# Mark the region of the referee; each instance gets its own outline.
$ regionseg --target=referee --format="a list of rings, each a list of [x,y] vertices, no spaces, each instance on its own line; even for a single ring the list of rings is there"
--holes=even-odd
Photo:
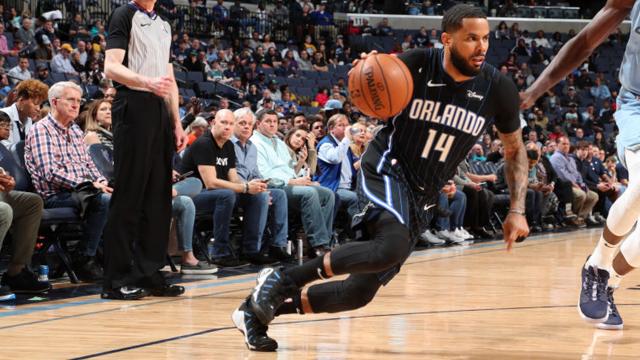
[[[126,300],[138,299],[149,294],[157,296],[180,296],[184,291],[184,287],[168,285],[159,271],[164,265],[169,233],[171,210],[172,157],[176,148],[179,152],[186,145],[186,138],[179,120],[178,105],[178,93],[170,58],[171,29],[169,24],[158,16],[154,10],[155,0],[137,0],[121,6],[112,13],[109,22],[105,66],[105,75],[114,81],[118,90],[113,106],[115,184],[105,232],[105,276],[102,298]]]

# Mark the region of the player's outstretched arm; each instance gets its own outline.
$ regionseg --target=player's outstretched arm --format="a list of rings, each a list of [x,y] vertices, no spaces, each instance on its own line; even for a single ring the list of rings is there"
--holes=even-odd
[[[521,100],[521,108],[524,109],[531,107],[540,96],[550,88],[556,84],[574,69],[578,67],[593,51],[598,46],[613,32],[629,13],[635,1],[633,0],[608,0],[606,4],[582,30],[572,39],[563,46],[558,54],[537,79],[527,90],[520,94]]]
[[[514,241],[527,236],[529,231],[525,215],[525,203],[528,181],[528,164],[525,147],[522,138],[522,130],[518,129],[510,133],[498,133],[504,145],[505,177],[510,193],[510,209],[507,217],[503,225],[504,237],[507,244],[507,249],[510,250]]]

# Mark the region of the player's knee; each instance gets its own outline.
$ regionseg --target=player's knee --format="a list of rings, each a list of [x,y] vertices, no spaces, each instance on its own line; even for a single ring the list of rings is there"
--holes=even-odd
[[[380,269],[385,269],[395,265],[402,261],[406,257],[410,250],[411,244],[410,237],[410,233],[407,227],[394,220],[387,222],[384,221],[380,223],[381,231],[381,238],[389,240],[379,242],[377,246],[374,249],[372,262],[379,264]]]
[[[629,265],[634,268],[640,267],[640,234],[638,231],[634,231],[627,239],[625,239],[620,248],[620,251]]]
[[[349,300],[354,307],[352,308],[360,308],[366,306],[375,296],[380,285],[377,281],[352,281],[347,280],[345,291],[345,295]]]

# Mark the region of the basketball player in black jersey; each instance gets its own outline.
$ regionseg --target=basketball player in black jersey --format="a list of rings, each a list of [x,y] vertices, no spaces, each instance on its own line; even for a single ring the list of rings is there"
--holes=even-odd
[[[504,234],[508,249],[514,240],[528,235],[524,204],[527,185],[527,160],[519,123],[519,98],[515,85],[491,65],[484,63],[489,41],[490,29],[486,16],[479,8],[458,4],[445,13],[442,22],[444,50],[416,49],[397,55],[411,70],[414,83],[414,95],[408,106],[397,116],[388,120],[386,125],[375,137],[362,157],[362,165],[358,180],[358,192],[361,212],[354,216],[353,223],[359,241],[343,245],[300,266],[282,271],[267,267],[258,274],[257,284],[252,293],[232,315],[233,322],[243,334],[248,348],[259,351],[274,351],[278,343],[267,335],[267,325],[278,315],[294,313],[300,314],[325,312],[332,313],[356,309],[365,305],[372,300],[380,286],[387,284],[396,274],[413,249],[418,236],[424,229],[427,210],[436,203],[439,190],[454,174],[458,165],[485,129],[494,124],[498,129],[505,148],[505,171],[510,190],[510,211],[504,223]],[[309,282],[349,273],[347,280],[326,282],[304,288]]]

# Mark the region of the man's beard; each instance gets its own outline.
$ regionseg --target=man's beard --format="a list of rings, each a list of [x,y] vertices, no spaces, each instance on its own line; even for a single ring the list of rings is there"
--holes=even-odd
[[[461,56],[457,51],[453,45],[450,49],[452,63],[458,70],[462,74],[466,76],[472,77],[478,75],[480,71],[480,68],[477,69],[469,64],[468,60]]]

